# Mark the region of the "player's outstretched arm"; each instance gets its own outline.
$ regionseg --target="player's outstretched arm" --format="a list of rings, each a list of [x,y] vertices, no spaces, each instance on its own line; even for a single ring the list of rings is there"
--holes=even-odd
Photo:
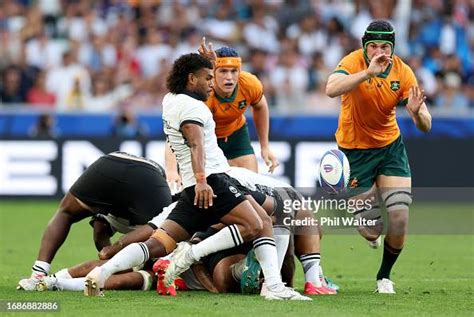
[[[257,104],[252,106],[252,111],[257,133],[259,140],[261,148],[261,155],[266,164],[269,168],[268,172],[273,173],[275,168],[279,166],[279,163],[276,157],[270,149],[269,144],[269,111],[268,104],[264,95],[261,99]]]
[[[213,199],[215,196],[212,187],[207,184],[205,169],[204,133],[202,127],[194,123],[185,123],[181,128],[184,136],[187,141],[191,151],[192,168],[196,179],[194,204],[201,208],[207,209],[208,207],[213,205]]]
[[[421,131],[426,133],[430,131],[431,127],[432,118],[425,103],[426,97],[423,90],[416,86],[410,88],[409,93],[408,102],[406,106],[406,110],[412,118],[417,128]]]
[[[367,69],[361,71],[357,73],[351,74],[334,73],[329,76],[326,86],[326,95],[332,98],[336,97],[349,92],[359,86],[362,82],[378,75],[384,71],[388,67],[392,60],[389,56],[382,54],[373,57]]]

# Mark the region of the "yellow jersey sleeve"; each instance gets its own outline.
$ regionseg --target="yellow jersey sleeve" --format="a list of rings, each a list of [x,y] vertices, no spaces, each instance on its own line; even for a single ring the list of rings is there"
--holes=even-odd
[[[260,80],[254,75],[248,72],[242,71],[240,75],[239,82],[239,90],[241,90],[243,96],[249,99],[246,101],[251,105],[257,104],[261,99],[263,95],[263,86]]]

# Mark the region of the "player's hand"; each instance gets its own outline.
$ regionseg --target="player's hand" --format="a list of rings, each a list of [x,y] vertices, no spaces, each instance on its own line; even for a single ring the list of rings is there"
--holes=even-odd
[[[167,171],[166,174],[166,179],[172,195],[177,193],[181,191],[181,178],[179,174],[175,171]]]
[[[388,66],[392,63],[392,58],[388,55],[384,54],[380,54],[375,56],[371,59],[370,63],[366,72],[370,77],[374,77],[380,74],[386,70]]]
[[[421,107],[425,101],[426,97],[423,90],[416,86],[412,86],[414,87],[410,87],[409,92],[408,101],[406,107],[407,111],[412,115],[417,116],[419,112]]]
[[[111,258],[117,253],[121,250],[116,247],[115,248],[115,244],[113,245],[107,246],[103,248],[102,249],[99,253],[98,256],[100,260],[107,260]]]
[[[275,168],[279,166],[279,163],[276,157],[269,148],[262,148],[261,151],[261,155],[266,164],[269,168],[268,171],[269,173],[273,173],[275,169]]]
[[[194,205],[200,207],[198,208],[202,208],[207,209],[208,207],[212,207],[214,198],[217,197],[214,193],[212,187],[205,182],[198,182],[195,187],[195,194]]]
[[[217,56],[213,48],[213,46],[211,42],[206,46],[206,39],[204,36],[201,41],[201,44],[199,49],[198,50],[199,54],[205,57],[214,62],[216,61],[217,57]]]

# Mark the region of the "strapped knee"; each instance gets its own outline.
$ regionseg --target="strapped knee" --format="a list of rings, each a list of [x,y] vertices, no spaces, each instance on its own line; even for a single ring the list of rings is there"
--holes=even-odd
[[[373,220],[375,221],[375,225],[382,224],[383,220],[380,207],[378,206],[373,206],[369,209],[363,209],[355,211],[353,214],[356,219],[360,219],[363,218],[367,220]]]
[[[167,234],[163,229],[159,228],[160,229],[155,230],[152,235],[153,236],[150,236],[159,242],[163,245],[165,249],[167,254],[171,253],[176,247],[176,241]]]
[[[141,274],[143,278],[143,281],[142,290],[147,291],[151,289],[153,282],[153,278],[151,274],[146,271],[142,270],[140,270],[136,272],[140,274]]]
[[[389,190],[382,194],[383,199],[388,212],[398,210],[396,211],[404,210],[408,211],[410,206],[412,202],[412,198],[411,189],[397,189]]]

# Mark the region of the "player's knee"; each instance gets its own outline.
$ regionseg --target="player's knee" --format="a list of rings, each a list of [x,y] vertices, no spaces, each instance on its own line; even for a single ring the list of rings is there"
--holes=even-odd
[[[410,206],[412,202],[412,195],[410,189],[395,189],[386,191],[383,195],[384,202],[388,212],[390,213],[394,211],[408,211]]]
[[[148,241],[146,243],[150,250],[150,256],[163,256],[172,252],[176,247],[176,241],[171,237],[163,229],[159,228],[159,229],[155,230]],[[158,255],[164,251],[167,254]]]
[[[241,235],[244,240],[247,241],[254,239],[260,236],[263,230],[263,222],[261,218],[261,217],[256,216],[253,220],[245,221],[242,225]],[[271,225],[271,219],[270,221],[270,227]]]

